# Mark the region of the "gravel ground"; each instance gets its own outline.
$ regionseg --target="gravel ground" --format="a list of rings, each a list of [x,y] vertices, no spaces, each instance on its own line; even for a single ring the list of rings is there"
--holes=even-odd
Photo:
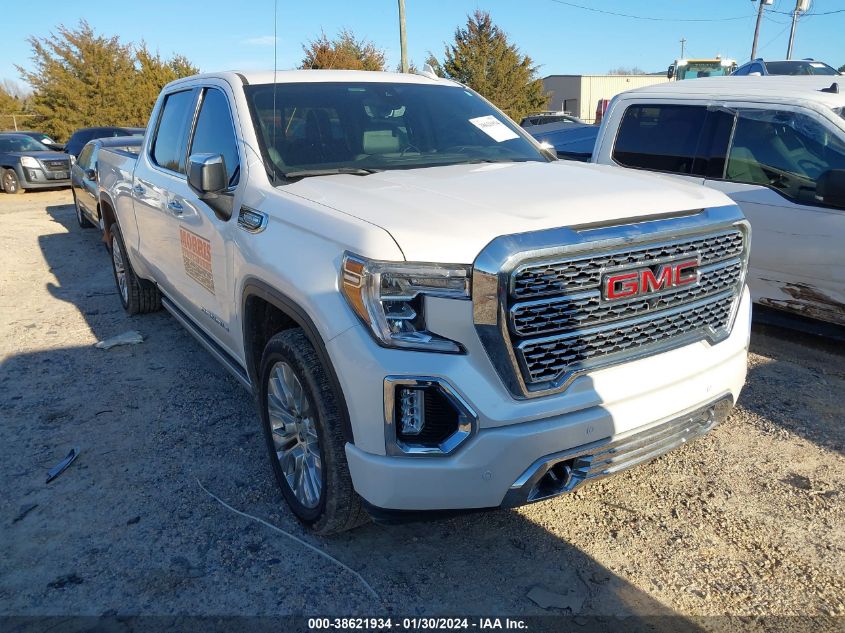
[[[845,614],[845,430],[845,347],[777,331],[754,331],[747,386],[733,415],[709,436],[654,462],[561,498],[516,510],[476,514],[443,521],[392,527],[373,525],[330,539],[314,538],[291,517],[273,483],[251,397],[166,313],[128,318],[119,306],[105,250],[95,231],[78,229],[68,191],[0,196],[0,360],[2,496],[0,500],[0,615],[190,614],[211,616],[302,614],[325,615],[446,614],[623,616],[680,615],[704,629],[793,630],[797,621],[779,616],[814,616],[818,627],[841,631]],[[202,491],[198,482],[227,502],[307,541],[360,573],[381,597],[377,601],[351,573],[265,526],[228,511]],[[102,351],[93,343],[134,328],[145,336],[143,344]],[[45,473],[73,447],[82,455],[55,481],[45,486]],[[558,607],[541,608],[527,596],[549,591]]]

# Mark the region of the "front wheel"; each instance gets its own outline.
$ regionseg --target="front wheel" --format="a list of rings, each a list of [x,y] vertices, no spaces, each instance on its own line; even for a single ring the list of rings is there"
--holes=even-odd
[[[21,186],[16,172],[12,169],[7,169],[2,171],[3,190],[8,194],[20,194],[24,192],[24,190]]]
[[[272,468],[278,485],[287,503],[295,515],[317,533],[328,534],[349,530],[369,521],[361,500],[354,490],[345,455],[345,442],[341,429],[341,417],[334,391],[312,345],[299,328],[277,333],[266,345],[260,366],[260,412]]]
[[[156,311],[161,308],[161,296],[159,290],[153,283],[136,276],[128,258],[119,228],[116,224],[111,227],[111,242],[110,247],[112,259],[112,268],[119,296],[124,309],[130,314],[147,313]]]

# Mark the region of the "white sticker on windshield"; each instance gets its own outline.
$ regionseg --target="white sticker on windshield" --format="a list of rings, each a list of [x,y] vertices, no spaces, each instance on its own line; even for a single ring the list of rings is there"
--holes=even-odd
[[[497,142],[501,142],[518,138],[520,137],[492,114],[486,116],[469,119],[469,122],[474,125]]]

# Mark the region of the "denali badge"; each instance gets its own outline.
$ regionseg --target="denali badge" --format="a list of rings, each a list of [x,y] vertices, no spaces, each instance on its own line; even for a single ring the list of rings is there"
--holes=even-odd
[[[653,267],[604,275],[602,286],[604,300],[614,300],[639,296],[658,292],[693,283],[698,280],[698,268],[699,262],[697,258],[666,263]]]

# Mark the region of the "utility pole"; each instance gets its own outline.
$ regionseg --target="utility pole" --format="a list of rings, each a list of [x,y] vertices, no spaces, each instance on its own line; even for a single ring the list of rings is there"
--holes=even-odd
[[[759,4],[757,17],[754,34],[750,60],[756,59],[758,42],[761,24],[765,8],[765,4],[764,0],[758,0]]]
[[[796,30],[800,14],[808,10],[810,5],[810,0],[796,0],[796,6],[793,15],[788,46],[787,55],[788,60],[792,58],[792,55]]]
[[[407,53],[406,24],[405,15],[405,4],[404,0],[398,0],[399,11],[400,33],[401,63],[401,69],[403,73],[409,73],[409,67]]]
[[[687,40],[684,38],[680,39],[681,49],[680,59],[684,59],[685,49],[685,44]]]

